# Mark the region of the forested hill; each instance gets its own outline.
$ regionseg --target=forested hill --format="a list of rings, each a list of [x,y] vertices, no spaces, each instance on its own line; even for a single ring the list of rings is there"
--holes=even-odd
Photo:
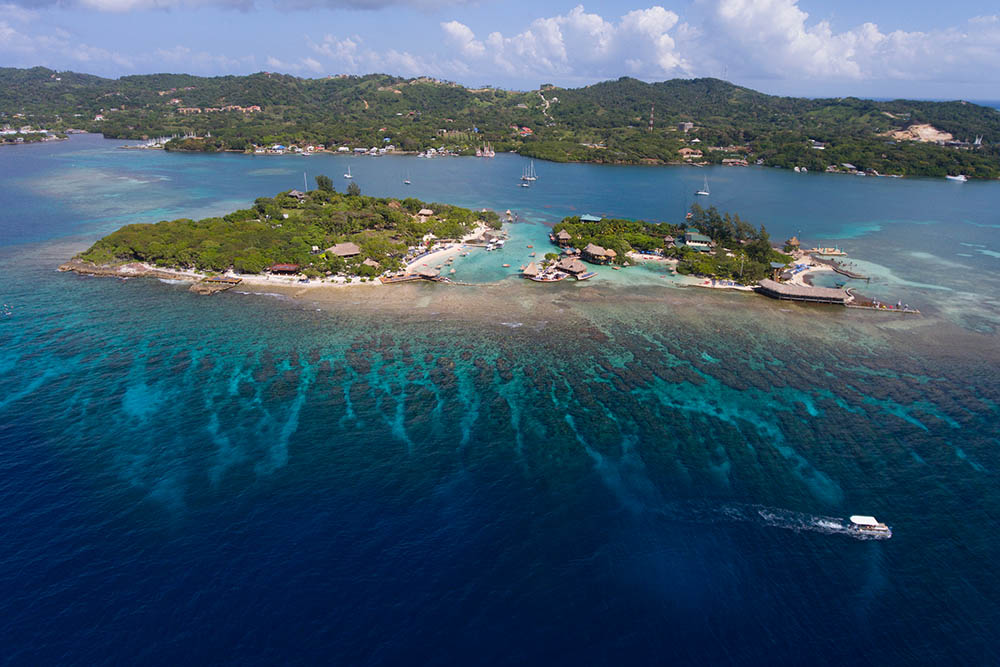
[[[883,173],[938,176],[961,172],[973,177],[1000,177],[1000,111],[966,102],[876,101],[853,98],[813,99],[771,96],[716,79],[673,80],[650,84],[626,77],[572,90],[546,85],[536,91],[520,92],[489,88],[473,89],[427,78],[408,79],[380,74],[309,79],[264,72],[246,76],[199,77],[180,74],[141,75],[112,79],[42,68],[22,69],[0,68],[0,124],[89,129],[122,139],[189,134],[204,138],[183,147],[204,150],[250,150],[255,144],[375,146],[390,142],[405,151],[444,146],[469,153],[485,141],[497,148],[546,159],[625,163],[756,161],[775,166],[803,166],[815,171],[845,163]],[[687,132],[677,126],[683,122],[693,123]]]

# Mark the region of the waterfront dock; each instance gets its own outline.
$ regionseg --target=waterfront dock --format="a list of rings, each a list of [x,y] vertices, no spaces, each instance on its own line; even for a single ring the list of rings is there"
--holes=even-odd
[[[759,282],[757,291],[762,294],[777,299],[819,303],[827,303],[841,305],[846,305],[853,298],[846,290],[842,289],[803,286],[789,283],[781,283],[768,279],[764,279]]]

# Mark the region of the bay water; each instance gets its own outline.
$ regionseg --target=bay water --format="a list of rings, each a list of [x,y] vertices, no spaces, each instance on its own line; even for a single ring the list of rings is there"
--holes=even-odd
[[[540,180],[520,188],[525,159],[197,155],[119,149],[125,143],[78,135],[65,142],[0,149],[0,521],[0,639],[11,664],[177,662],[396,664],[644,664],[673,662],[723,664],[995,664],[999,659],[1000,507],[999,183],[803,174],[771,169],[708,169],[534,164]],[[97,279],[56,272],[56,266],[122,224],[222,214],[326,173],[341,190],[347,165],[364,193],[513,211],[518,217],[504,251],[472,254],[456,263],[456,278],[473,286],[415,285],[266,294],[238,290],[207,298],[162,281]],[[713,205],[766,228],[776,240],[795,234],[808,245],[838,245],[870,280],[856,285],[864,294],[921,308],[919,317],[787,303],[683,285],[654,267],[609,270],[582,284],[536,285],[512,275],[534,252],[545,253],[550,224],[579,213],[680,222],[707,175]],[[894,527],[891,541],[859,540],[844,529],[845,516],[872,513]]]

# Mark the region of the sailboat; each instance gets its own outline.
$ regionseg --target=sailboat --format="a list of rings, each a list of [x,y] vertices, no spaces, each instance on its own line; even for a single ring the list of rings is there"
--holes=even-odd
[[[531,161],[528,168],[526,169],[521,178],[522,181],[533,181],[537,180],[537,176],[535,172],[534,165],[533,161]]]
[[[704,182],[703,188],[695,192],[695,194],[701,196],[709,196],[710,194],[709,186],[707,181],[707,177],[706,175]]]
[[[350,166],[348,166],[347,171],[344,175],[344,178],[349,179],[353,178],[350,171]]]
[[[520,187],[526,188],[530,186],[527,169],[525,167],[522,172]]]
[[[405,185],[409,185],[412,183],[411,182],[408,171],[404,178],[403,183]]]

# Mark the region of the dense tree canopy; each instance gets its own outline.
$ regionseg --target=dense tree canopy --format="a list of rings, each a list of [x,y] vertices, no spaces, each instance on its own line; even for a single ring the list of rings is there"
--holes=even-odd
[[[0,123],[14,125],[27,121],[56,130],[77,127],[119,138],[182,137],[169,144],[172,149],[197,151],[244,150],[276,144],[369,147],[390,144],[407,151],[444,146],[468,154],[487,141],[498,149],[549,160],[624,163],[680,161],[679,149],[696,146],[703,152],[698,161],[716,164],[727,158],[762,160],[765,165],[821,170],[844,162],[888,174],[940,176],[951,173],[987,178],[1000,177],[1000,111],[966,102],[877,101],[852,98],[812,99],[770,96],[716,79],[673,80],[650,84],[627,77],[572,90],[547,86],[537,91],[515,92],[489,88],[475,90],[426,78],[407,79],[386,75],[348,76],[306,79],[271,73],[216,77],[164,74],[122,77],[116,80],[40,68],[26,69],[0,68]],[[926,123],[952,135],[958,144],[949,146],[892,139],[890,132]],[[677,128],[681,122],[693,123],[688,133]],[[650,131],[649,116],[655,107],[655,121]]]
[[[427,233],[442,239],[458,237],[470,231],[478,221],[499,229],[499,217],[492,211],[476,211],[440,203],[425,203],[412,197],[402,201],[358,195],[348,195],[317,189],[297,198],[284,191],[273,198],[259,197],[250,208],[237,210],[221,217],[198,220],[181,219],[150,224],[131,224],[101,239],[81,255],[82,259],[101,264],[141,261],[164,267],[186,268],[215,272],[231,269],[246,273],[259,273],[274,263],[293,263],[302,266],[308,276],[342,272],[351,275],[371,275],[401,267],[403,259],[409,248],[419,245]],[[361,254],[346,259],[323,250],[336,244],[349,241],[359,246]],[[423,222],[415,215],[421,208],[431,208],[435,214]],[[379,269],[363,264],[367,258],[379,264]]]

